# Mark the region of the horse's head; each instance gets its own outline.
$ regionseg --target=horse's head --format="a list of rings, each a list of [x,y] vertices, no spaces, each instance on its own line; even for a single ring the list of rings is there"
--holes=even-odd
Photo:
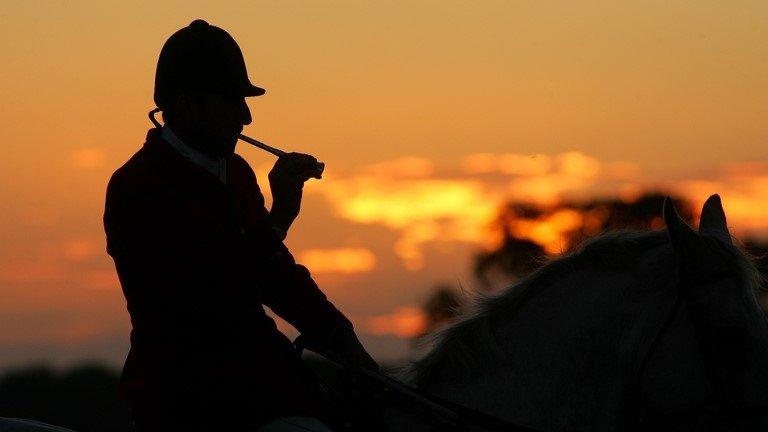
[[[731,426],[759,421],[762,426],[752,430],[763,430],[768,420],[768,399],[765,390],[768,385],[768,375],[764,372],[768,361],[768,323],[755,295],[761,289],[763,277],[742,251],[733,244],[727,225],[725,213],[718,195],[712,195],[704,204],[697,233],[679,217],[671,200],[667,199],[664,206],[664,217],[681,278],[679,307],[673,314],[674,321],[666,333],[659,336],[659,348],[649,361],[649,369],[640,386],[649,408],[667,418],[683,418],[680,424],[708,426],[702,419],[719,419]],[[685,391],[678,388],[670,393],[670,377],[687,377]],[[690,340],[692,335],[695,342],[686,344],[687,350],[677,349],[677,358],[671,355],[682,338]],[[701,410],[719,414],[701,417]],[[699,371],[692,375],[691,370]]]

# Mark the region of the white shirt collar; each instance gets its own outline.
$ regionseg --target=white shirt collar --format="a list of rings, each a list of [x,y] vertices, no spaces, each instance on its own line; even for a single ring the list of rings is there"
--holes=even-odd
[[[226,185],[226,160],[223,158],[212,158],[197,150],[189,146],[182,141],[177,136],[168,125],[162,125],[162,138],[189,160],[193,163],[202,167],[219,178],[222,183]]]

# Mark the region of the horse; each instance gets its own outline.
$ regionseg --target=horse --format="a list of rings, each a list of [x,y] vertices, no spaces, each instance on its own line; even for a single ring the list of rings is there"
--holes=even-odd
[[[579,249],[551,261],[496,295],[478,295],[472,311],[435,335],[431,351],[408,366],[402,377],[422,392],[520,426],[541,431],[653,431],[768,430],[768,322],[756,298],[764,280],[747,255],[732,243],[719,196],[713,195],[702,208],[699,231],[695,232],[678,215],[671,200],[665,200],[663,214],[666,230],[606,233],[587,241]],[[389,430],[408,431],[434,430],[434,425],[399,405],[385,409]]]

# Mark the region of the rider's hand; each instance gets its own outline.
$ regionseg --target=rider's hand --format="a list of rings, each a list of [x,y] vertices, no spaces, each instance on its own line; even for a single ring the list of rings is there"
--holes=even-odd
[[[302,197],[302,190],[304,183],[310,178],[316,175],[316,169],[317,159],[312,156],[295,152],[285,154],[278,159],[268,176],[273,199],[271,215],[273,223],[278,225],[280,229],[286,231],[293,221],[298,216]]]
[[[362,367],[376,371],[379,371],[379,366],[362,345],[353,331],[350,327],[341,327],[334,330],[330,336],[329,347],[332,351],[338,355],[351,366],[356,367]]]

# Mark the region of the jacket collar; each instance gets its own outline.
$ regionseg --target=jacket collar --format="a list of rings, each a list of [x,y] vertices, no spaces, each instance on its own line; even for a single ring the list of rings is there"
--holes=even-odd
[[[216,184],[218,187],[225,188],[229,185],[234,186],[235,178],[235,164],[234,160],[237,156],[233,153],[224,158],[228,167],[226,171],[227,179],[226,186],[217,176],[201,166],[193,162],[178,151],[167,141],[162,136],[162,128],[152,128],[148,130],[144,146],[147,150],[158,153],[170,162],[188,171],[193,175],[197,177],[202,177]]]
[[[167,124],[162,126],[161,133],[162,139],[169,143],[180,153],[192,162],[202,167],[219,178],[222,183],[226,184],[226,169],[227,165],[224,157],[218,158],[213,158],[188,145],[181,140]]]

